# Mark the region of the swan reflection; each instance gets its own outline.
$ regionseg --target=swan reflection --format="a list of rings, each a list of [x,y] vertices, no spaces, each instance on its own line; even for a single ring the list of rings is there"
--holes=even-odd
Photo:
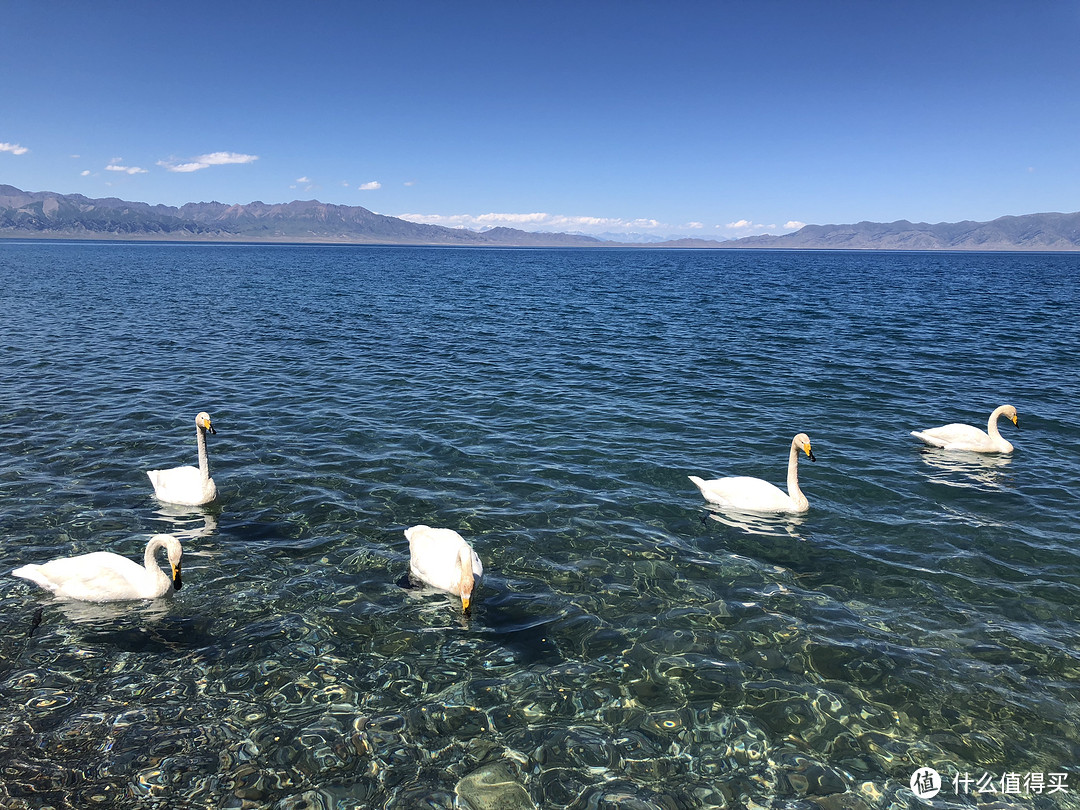
[[[136,616],[148,622],[158,622],[169,613],[170,605],[168,601],[154,600],[145,603],[89,602],[70,601],[58,598],[53,603],[71,622],[79,624],[110,624],[122,619],[128,620]]]
[[[708,518],[733,528],[752,534],[777,537],[788,536],[802,539],[798,529],[806,521],[802,513],[761,513],[730,511],[709,510]]]
[[[988,487],[999,489],[1004,487],[1008,468],[1012,462],[1012,457],[1008,455],[992,455],[960,450],[949,450],[934,448],[927,448],[921,451],[921,459],[935,470],[934,480],[950,486],[963,487]]]
[[[155,511],[156,516],[170,525],[170,532],[179,540],[195,539],[212,535],[217,530],[217,516],[198,507],[188,507],[172,504],[160,503]]]

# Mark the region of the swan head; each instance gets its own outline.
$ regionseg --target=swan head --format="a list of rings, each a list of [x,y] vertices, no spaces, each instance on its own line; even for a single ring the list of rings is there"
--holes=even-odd
[[[174,590],[179,591],[182,586],[182,577],[181,573],[182,563],[182,547],[180,541],[174,537],[169,535],[156,535],[154,539],[158,541],[158,543],[166,548],[168,558],[171,568],[171,577]]]
[[[460,574],[458,593],[462,601],[463,610],[467,612],[469,610],[475,582],[472,560],[472,549],[464,543],[459,549],[457,557],[457,567]]]
[[[810,460],[816,462],[816,458],[812,452],[811,443],[808,435],[804,433],[800,433],[794,437],[793,441],[796,447],[804,451]]]
[[[213,428],[210,415],[205,412],[200,412],[195,418],[195,423],[198,428],[212,434],[216,434],[216,430]]]
[[[1003,405],[1000,410],[1001,413],[1009,419],[1014,425],[1018,427],[1018,416],[1015,407],[1010,405]]]

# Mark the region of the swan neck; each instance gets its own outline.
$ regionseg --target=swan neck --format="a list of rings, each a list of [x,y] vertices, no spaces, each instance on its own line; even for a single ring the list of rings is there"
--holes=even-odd
[[[987,433],[992,439],[999,440],[1002,438],[997,425],[999,416],[1003,412],[1003,408],[1000,407],[992,412],[987,423]]]
[[[459,552],[458,559],[458,566],[461,574],[459,582],[460,594],[471,594],[475,583],[471,554],[471,549],[464,545]]]
[[[144,556],[144,566],[148,572],[152,572],[160,569],[156,560],[156,554],[159,548],[164,547],[164,543],[159,539],[155,537],[150,540],[147,544]]]
[[[805,499],[799,486],[798,473],[798,455],[799,449],[796,443],[793,442],[790,449],[787,476],[787,484],[789,497],[798,502]]]
[[[205,482],[209,477],[209,470],[205,431],[201,426],[197,426],[196,429],[198,453],[199,469],[202,477]]]

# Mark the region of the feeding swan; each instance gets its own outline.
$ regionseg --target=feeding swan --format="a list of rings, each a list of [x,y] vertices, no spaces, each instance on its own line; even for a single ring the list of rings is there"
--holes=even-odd
[[[415,578],[433,587],[460,596],[464,610],[468,611],[476,581],[483,575],[483,566],[480,559],[461,535],[451,529],[435,528],[424,525],[417,525],[403,531],[410,545],[410,571]]]
[[[28,564],[15,569],[11,574],[31,581],[61,598],[93,602],[107,602],[138,599],[151,599],[167,595],[181,588],[181,568],[182,546],[173,536],[159,534],[152,537],[147,543],[142,566],[126,557],[110,552],[95,552],[72,557],[60,558],[41,564]],[[162,548],[166,549],[172,573],[168,575],[158,565],[155,555]]]

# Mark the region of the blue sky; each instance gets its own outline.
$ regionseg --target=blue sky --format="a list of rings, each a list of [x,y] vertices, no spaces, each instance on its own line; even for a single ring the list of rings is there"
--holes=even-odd
[[[1080,210],[1080,2],[996,0],[741,2],[376,2],[7,2],[0,1],[0,182],[23,188],[178,205],[189,201],[264,202],[316,199],[431,223],[478,228],[502,225],[538,230],[730,237],[792,230],[801,223],[989,220],[1003,215]]]

